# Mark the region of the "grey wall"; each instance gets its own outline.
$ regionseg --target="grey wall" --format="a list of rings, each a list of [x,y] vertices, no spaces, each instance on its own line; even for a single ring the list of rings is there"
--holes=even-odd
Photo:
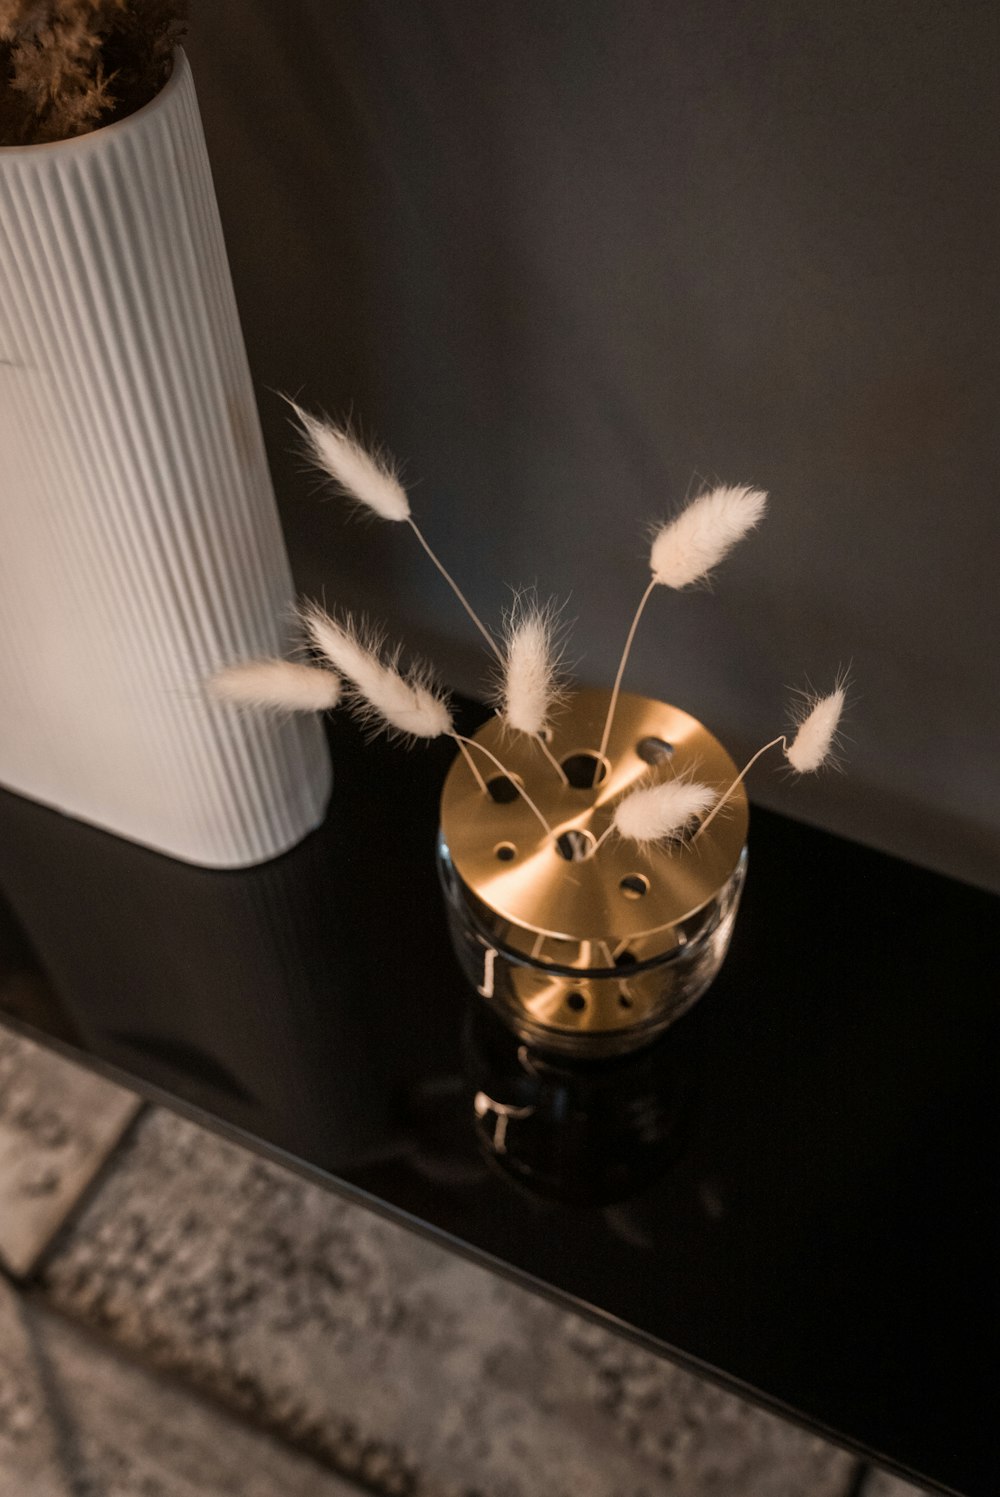
[[[476,637],[402,527],[346,525],[340,504],[319,505],[293,458],[277,387],[338,412],[350,408],[405,461],[420,519],[486,616],[497,617],[514,582],[569,597],[580,678],[607,682],[646,573],[642,524],[676,506],[702,475],[762,484],[774,495],[770,520],[720,572],[713,592],[655,596],[638,642],[628,683],[700,715],[739,756],[781,729],[788,684],[827,684],[846,661],[856,682],[845,774],[794,784],[766,768],[753,782],[758,800],[967,878],[1000,887],[998,628],[998,235],[1000,10],[992,3],[635,3],[631,0],[337,0],[195,0],[190,44],[250,355],[297,575],[304,589],[377,612],[444,665],[452,684],[473,690],[481,680]]]

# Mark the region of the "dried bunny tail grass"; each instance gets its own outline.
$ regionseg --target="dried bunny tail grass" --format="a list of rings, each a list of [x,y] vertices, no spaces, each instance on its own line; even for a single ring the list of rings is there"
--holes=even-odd
[[[207,683],[212,694],[221,701],[235,705],[278,712],[323,712],[336,706],[341,696],[341,681],[329,670],[279,659],[260,659],[227,667],[214,674]]]
[[[481,634],[493,654],[500,657],[498,645],[430,544],[413,518],[408,497],[399,479],[396,465],[384,451],[369,451],[344,427],[340,427],[326,417],[318,417],[307,412],[288,396],[283,396],[296,415],[310,461],[337,484],[341,491],[365,510],[389,521],[408,523],[419,543]]]
[[[717,791],[707,784],[679,779],[643,786],[631,792],[616,806],[612,825],[615,831],[628,840],[642,845],[681,839],[694,819],[703,817],[717,799]]]
[[[504,621],[503,657],[496,699],[503,724],[516,731],[533,735],[544,733],[551,725],[551,720],[564,695],[559,670],[562,652],[559,636],[559,617],[557,605],[552,601],[541,607],[530,595],[517,595]]]
[[[374,672],[376,677],[383,669],[381,658],[384,647],[384,635],[364,623],[355,623],[349,614],[343,621],[336,620],[324,609],[316,604],[308,604],[299,611],[299,618],[309,641],[354,687],[360,687],[367,672]]]
[[[433,670],[426,661],[412,661],[404,683],[411,694],[412,706],[399,705],[390,724],[395,730],[407,736],[427,739],[454,734],[454,722],[447,698],[438,683]]]
[[[288,396],[283,396],[294,411],[310,462],[335,483],[343,494],[382,519],[399,522],[411,518],[409,499],[399,480],[396,467],[385,453],[368,451],[347,429],[326,418],[309,413]]]
[[[678,589],[705,578],[743,536],[760,522],[766,510],[767,494],[747,486],[719,486],[701,495],[685,507],[674,519],[655,528],[650,549],[651,578],[641,598],[631,623],[613,686],[599,751],[602,757],[606,751],[625,669],[639,623],[649,599],[658,584]]]
[[[798,774],[813,773],[829,760],[836,744],[838,730],[845,704],[848,684],[846,674],[842,673],[834,690],[823,696],[810,692],[804,694],[804,701],[796,712],[797,730],[793,739],[785,748],[785,755],[790,765]]]
[[[763,519],[767,503],[767,493],[744,485],[716,487],[692,501],[673,520],[662,525],[655,532],[651,546],[650,565],[654,582],[677,590],[705,578],[739,541]]]
[[[383,636],[347,618],[337,621],[315,604],[302,611],[302,622],[313,645],[351,683],[350,702],[364,720],[406,738],[430,739],[454,733],[453,722],[447,702],[433,684],[427,668],[417,667],[406,677],[398,669],[399,649],[386,656]]]
[[[785,735],[780,735],[757,750],[724,792],[697,832],[694,840],[701,836],[726,804],[752,768],[765,753],[779,745],[794,770],[801,774],[813,772],[829,761],[835,742],[849,684],[847,671],[841,671],[834,691],[824,697],[810,691],[801,693],[804,702],[797,712],[798,731],[790,745]]]

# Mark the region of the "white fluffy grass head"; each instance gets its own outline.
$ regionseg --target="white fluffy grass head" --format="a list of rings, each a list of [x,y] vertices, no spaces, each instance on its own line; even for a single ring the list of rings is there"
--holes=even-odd
[[[626,839],[641,844],[678,840],[685,834],[693,820],[706,814],[717,798],[716,790],[702,783],[677,779],[638,788],[622,799],[615,809],[613,824],[617,832]]]
[[[303,610],[302,620],[312,644],[350,683],[349,701],[364,719],[403,737],[431,739],[453,732],[453,721],[447,702],[432,684],[427,673],[418,668],[404,676],[397,668],[399,649],[387,656],[381,636],[347,618],[337,621],[315,604]]]
[[[747,486],[719,486],[691,501],[673,520],[660,526],[655,532],[651,547],[650,564],[654,581],[677,590],[704,579],[741,539],[763,519],[767,502],[767,493]]]
[[[278,659],[260,659],[230,666],[219,671],[207,682],[212,694],[220,700],[231,704],[278,712],[321,712],[333,708],[341,698],[341,683],[337,675],[327,669]]]
[[[559,642],[558,613],[553,603],[541,607],[529,596],[517,596],[505,621],[503,656],[497,698],[501,718],[508,727],[516,731],[536,735],[547,729],[562,696],[559,672],[561,653]]]
[[[837,733],[846,700],[846,682],[842,680],[832,692],[824,696],[808,693],[797,715],[797,732],[785,751],[786,758],[794,770],[801,774],[814,772],[828,761],[835,745]]]
[[[327,418],[309,413],[285,396],[295,413],[310,462],[337,485],[340,491],[365,509],[386,520],[403,521],[410,519],[410,504],[393,463],[384,453],[370,452],[344,427],[340,427]]]

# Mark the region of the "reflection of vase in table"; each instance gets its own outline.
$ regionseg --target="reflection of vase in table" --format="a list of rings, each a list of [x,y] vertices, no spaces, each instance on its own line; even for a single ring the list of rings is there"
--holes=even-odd
[[[394,1058],[381,1043],[367,1002],[350,874],[338,858],[339,829],[327,823],[287,855],[257,867],[219,872],[166,858],[0,790],[0,989],[3,985],[2,945],[14,919],[42,960],[50,991],[36,995],[49,1012],[25,1014],[27,1022],[61,1034],[99,1059],[239,1128],[325,1168],[348,1168],[394,1148],[390,1076]],[[31,953],[14,950],[10,969],[32,974]]]
[[[693,717],[665,704],[633,695],[621,695],[605,759],[599,763],[596,751],[609,700],[607,691],[578,692],[552,729],[548,747],[571,781],[564,785],[527,735],[506,735],[494,718],[475,737],[503,760],[511,776],[524,784],[554,833],[550,834],[505,777],[496,775],[483,792],[465,759],[455,759],[442,794],[439,863],[452,938],[460,963],[476,990],[523,1041],[544,1050],[585,1059],[625,1053],[647,1044],[691,1006],[715,978],[728,949],[745,874],[748,807],[741,784],[701,835],[643,847],[606,833],[617,801],[638,784],[694,775],[722,795],[736,778],[736,766],[716,739]]]
[[[534,1194],[580,1205],[604,1205],[628,1199],[660,1176],[683,1150],[689,1134],[688,1122],[697,1090],[696,1046],[669,1034],[633,1053],[590,1060],[533,1048],[519,1041],[491,1010],[477,1006],[468,1011],[464,1032],[464,1061],[478,1145],[490,1165]]]
[[[161,93],[135,114],[72,140],[0,148],[0,783],[40,801],[186,860],[218,867],[257,863],[294,844],[321,819],[329,789],[329,763],[319,724],[306,718],[282,721],[237,712],[206,699],[201,683],[219,665],[250,656],[282,654],[292,584],[270,483],[189,65],[181,52]]]

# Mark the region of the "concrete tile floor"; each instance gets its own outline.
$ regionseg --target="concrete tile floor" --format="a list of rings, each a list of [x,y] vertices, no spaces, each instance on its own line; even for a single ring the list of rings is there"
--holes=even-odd
[[[0,1265],[16,1276],[24,1276],[89,1185],[139,1109],[139,1100],[132,1094],[0,1029]]]
[[[310,1460],[167,1380],[147,1371],[34,1300],[24,1298],[0,1282],[0,1497],[215,1497],[352,1497],[358,1490]]]
[[[862,1473],[849,1455],[427,1243],[162,1110],[148,1110],[118,1148],[82,1207],[68,1219],[32,1279],[28,1299],[6,1292],[0,1312],[0,1497],[87,1493],[89,1497],[201,1497],[278,1492],[328,1497],[350,1490],[341,1477],[375,1492],[430,1497],[597,1497],[848,1497],[919,1497],[883,1473]],[[13,1039],[22,1087],[36,1067],[66,1064]],[[59,1376],[39,1378],[39,1345]]]

